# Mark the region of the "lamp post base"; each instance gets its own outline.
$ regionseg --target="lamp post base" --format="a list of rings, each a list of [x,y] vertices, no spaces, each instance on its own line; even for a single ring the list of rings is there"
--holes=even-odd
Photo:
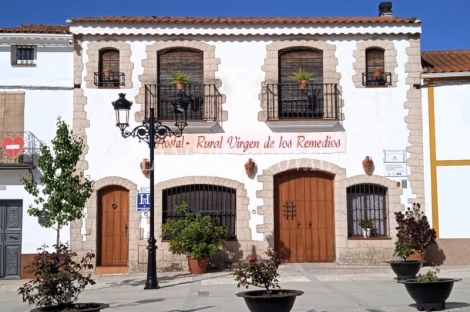
[[[148,243],[147,249],[148,251],[148,262],[147,277],[146,284],[144,288],[145,289],[159,289],[160,287],[158,284],[157,274],[156,269],[156,241],[154,237],[153,236],[149,238]]]

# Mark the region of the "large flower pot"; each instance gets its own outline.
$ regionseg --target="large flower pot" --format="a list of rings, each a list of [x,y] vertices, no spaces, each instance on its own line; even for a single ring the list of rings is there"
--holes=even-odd
[[[65,307],[54,306],[44,307],[40,307],[29,311],[34,312],[58,312],[67,311],[88,312],[98,312],[102,309],[108,308],[110,304],[96,303],[75,303]]]
[[[433,282],[418,282],[416,279],[403,281],[398,281],[398,283],[404,284],[406,289],[408,293],[411,297],[416,303],[416,307],[418,311],[440,311],[445,309],[445,302],[449,296],[452,290],[454,283],[462,279],[447,279],[443,278]]]
[[[236,294],[236,296],[244,298],[246,304],[248,308],[251,312],[290,312],[295,302],[297,296],[304,294],[304,292],[296,290],[276,289],[277,290],[272,290],[269,296],[265,290],[251,291],[241,292]]]
[[[399,281],[403,280],[416,279],[416,275],[420,270],[422,266],[423,262],[421,261],[389,261],[386,263],[389,263],[392,269],[397,276],[397,280]]]
[[[188,258],[188,263],[191,274],[203,274],[206,272],[207,266],[207,259],[196,259],[189,257]]]

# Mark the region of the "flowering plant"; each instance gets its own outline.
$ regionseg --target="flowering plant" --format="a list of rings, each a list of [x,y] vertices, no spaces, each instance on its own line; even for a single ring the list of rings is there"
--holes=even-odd
[[[255,256],[249,259],[248,263],[244,263],[241,267],[237,268],[233,274],[236,278],[234,280],[238,282],[237,287],[244,286],[248,289],[249,285],[260,287],[264,287],[269,294],[270,290],[270,287],[277,288],[281,288],[278,284],[278,277],[280,276],[277,271],[281,262],[282,255],[278,254],[273,249],[268,249],[265,253],[270,259],[263,261],[258,260]]]

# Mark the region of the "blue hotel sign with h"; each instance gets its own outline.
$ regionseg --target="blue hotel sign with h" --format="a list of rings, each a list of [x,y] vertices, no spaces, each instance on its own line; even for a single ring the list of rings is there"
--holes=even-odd
[[[137,193],[137,197],[136,198],[137,204],[136,206],[137,212],[145,212],[150,211],[150,193]]]

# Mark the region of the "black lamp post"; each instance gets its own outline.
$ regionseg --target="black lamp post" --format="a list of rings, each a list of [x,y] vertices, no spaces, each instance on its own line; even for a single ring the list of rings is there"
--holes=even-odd
[[[154,108],[150,108],[149,118],[143,121],[142,125],[138,126],[131,131],[124,130],[129,126],[129,113],[133,103],[127,100],[124,93],[119,93],[119,99],[111,103],[114,107],[116,115],[116,125],[121,131],[123,138],[133,137],[145,142],[149,145],[150,151],[150,235],[147,248],[148,252],[148,263],[146,284],[144,289],[156,289],[160,288],[157,278],[156,261],[156,240],[154,234],[154,153],[155,145],[163,141],[170,136],[181,137],[184,129],[187,125],[186,120],[186,114],[190,100],[184,92],[180,92],[175,100],[172,104],[175,115],[175,121],[176,131],[161,123],[154,115]],[[184,114],[183,121],[178,121],[178,115]]]

